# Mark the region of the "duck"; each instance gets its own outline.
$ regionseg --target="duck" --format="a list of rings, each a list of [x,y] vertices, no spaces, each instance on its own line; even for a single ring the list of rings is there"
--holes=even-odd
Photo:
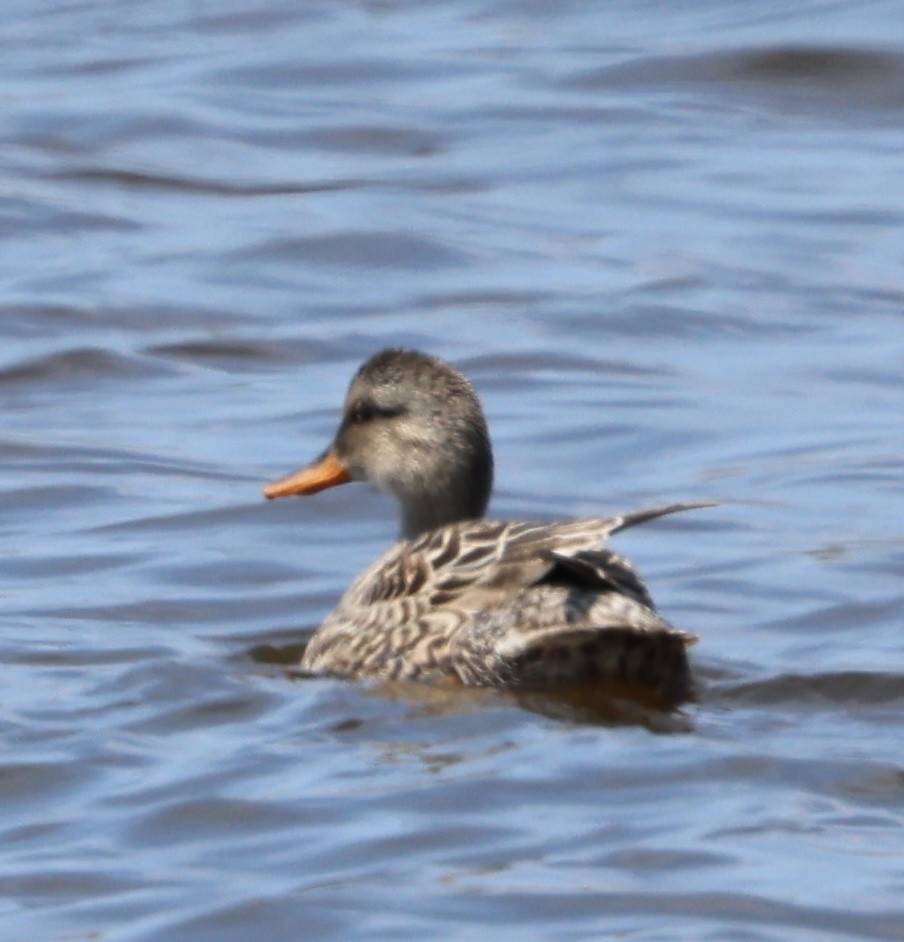
[[[396,500],[401,527],[400,539],[354,580],[306,645],[299,668],[308,674],[434,684],[531,689],[563,688],[572,685],[636,687],[665,707],[692,697],[692,679],[687,650],[697,637],[675,628],[658,613],[646,585],[630,562],[604,544],[616,532],[677,512],[715,505],[714,500],[673,503],[615,515],[548,522],[484,519],[493,484],[494,461],[487,422],[474,386],[462,372],[439,358],[415,350],[391,348],[376,353],[360,366],[348,386],[339,426],[331,443],[315,461],[263,488],[268,499],[311,494],[349,482],[367,481]]]

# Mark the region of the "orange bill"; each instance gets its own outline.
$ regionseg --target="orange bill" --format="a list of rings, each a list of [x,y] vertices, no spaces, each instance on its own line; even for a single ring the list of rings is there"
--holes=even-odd
[[[351,481],[347,468],[332,449],[328,449],[317,461],[282,479],[266,486],[263,493],[269,499],[294,495],[308,495],[336,485]]]

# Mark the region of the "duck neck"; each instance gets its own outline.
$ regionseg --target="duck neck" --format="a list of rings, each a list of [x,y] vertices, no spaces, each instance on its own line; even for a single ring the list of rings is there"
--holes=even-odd
[[[406,539],[413,539],[423,533],[452,523],[483,518],[492,489],[492,458],[488,455],[485,460],[471,466],[458,475],[449,477],[439,486],[435,480],[431,489],[399,498],[401,521],[401,536]]]
[[[420,500],[409,502],[401,506],[401,537],[405,539],[414,539],[421,534],[458,521],[481,516],[464,507],[459,508],[442,501],[436,500],[429,502]]]

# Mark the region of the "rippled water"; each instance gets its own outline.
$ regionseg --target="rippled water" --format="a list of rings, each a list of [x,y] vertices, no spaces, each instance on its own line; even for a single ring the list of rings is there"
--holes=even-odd
[[[588,939],[904,939],[904,768],[900,743],[904,694],[904,448],[904,6],[899,2],[632,4],[493,2],[68,3],[6,3],[0,16],[2,294],[0,298],[0,656],[0,937],[7,940]],[[693,653],[700,698],[678,714],[661,716],[480,692],[453,693],[298,678],[286,667],[352,576],[394,538],[393,508],[363,486],[268,506],[259,485],[318,453],[331,433],[347,380],[360,359],[391,343],[425,348],[466,368],[485,398],[498,458],[494,516],[557,517],[714,496],[724,505],[619,535],[669,620],[702,636]]]

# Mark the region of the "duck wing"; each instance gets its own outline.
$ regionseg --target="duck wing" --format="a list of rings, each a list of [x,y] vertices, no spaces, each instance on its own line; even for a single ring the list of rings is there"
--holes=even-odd
[[[652,601],[640,576],[625,558],[602,545],[610,534],[669,514],[714,505],[703,501],[676,503],[605,518],[587,518],[553,523],[470,521],[453,524],[429,532],[412,541],[396,544],[358,577],[347,590],[336,610],[355,609],[405,599],[429,599],[430,606],[461,605],[471,608],[482,602],[485,606],[541,582],[573,583],[584,588],[620,592],[653,609]]]

